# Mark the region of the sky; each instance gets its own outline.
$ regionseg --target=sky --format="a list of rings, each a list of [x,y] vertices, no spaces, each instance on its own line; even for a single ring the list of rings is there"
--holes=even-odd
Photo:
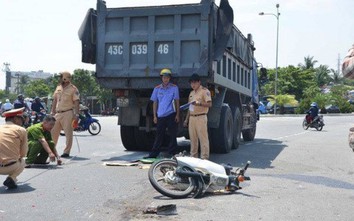
[[[260,12],[277,14],[276,4],[280,4],[278,54],[278,67],[284,67],[291,65],[296,66],[300,63],[304,63],[304,57],[311,56],[318,61],[317,65],[327,65],[331,68],[338,70],[338,61],[341,62],[354,42],[354,19],[353,14],[354,0],[254,0],[250,1],[240,0],[228,0],[234,11],[234,23],[246,37],[248,33],[252,34],[256,49],[255,54],[257,61],[267,68],[275,68],[276,62],[276,48],[277,20],[275,16],[269,15],[259,16]],[[0,89],[5,89],[5,74],[3,70],[3,63],[10,63],[10,71],[36,71],[41,70],[45,72],[56,73],[66,70],[71,72],[79,68],[90,70],[95,70],[95,66],[81,62],[81,43],[78,37],[78,30],[89,8],[96,8],[96,0],[63,0],[59,1],[41,0],[0,0],[0,68]],[[200,0],[106,0],[108,8],[113,7],[121,7],[197,3]],[[215,0],[215,4],[219,5],[220,0]]]

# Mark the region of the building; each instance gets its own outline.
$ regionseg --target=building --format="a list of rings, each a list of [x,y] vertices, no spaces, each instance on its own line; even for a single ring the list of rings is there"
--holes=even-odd
[[[23,76],[27,76],[29,81],[37,80],[42,79],[46,79],[54,75],[52,74],[47,72],[43,72],[43,70],[40,70],[38,71],[25,72],[19,71],[7,71],[6,74],[6,79],[5,90],[10,92],[11,93],[19,93],[19,88],[18,86],[21,81],[21,78],[23,78]]]

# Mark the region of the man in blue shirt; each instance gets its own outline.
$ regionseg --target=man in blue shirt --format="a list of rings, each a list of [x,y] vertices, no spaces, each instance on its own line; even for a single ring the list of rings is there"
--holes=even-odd
[[[154,89],[150,99],[153,103],[153,120],[156,125],[157,123],[157,131],[155,141],[152,150],[149,155],[144,158],[154,158],[159,155],[166,129],[168,129],[170,139],[168,149],[168,154],[173,156],[176,152],[177,146],[177,130],[179,119],[179,91],[178,87],[170,82],[171,77],[172,73],[170,69],[162,69],[160,73],[162,80],[162,84],[157,85]]]

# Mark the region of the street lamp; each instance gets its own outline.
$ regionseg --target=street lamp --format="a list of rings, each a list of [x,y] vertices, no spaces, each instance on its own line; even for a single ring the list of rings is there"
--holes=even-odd
[[[278,48],[279,30],[279,15],[280,17],[279,8],[279,4],[276,4],[277,12],[276,14],[270,13],[268,13],[260,12],[259,15],[272,15],[276,17],[277,21],[277,30],[276,47],[276,65],[275,82],[275,86],[274,109],[274,114],[276,114],[277,105],[276,103],[277,89],[278,71]]]

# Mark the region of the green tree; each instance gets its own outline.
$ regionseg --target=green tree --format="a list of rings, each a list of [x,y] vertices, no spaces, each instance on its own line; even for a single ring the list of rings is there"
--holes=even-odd
[[[280,114],[284,114],[285,110],[285,105],[288,105],[293,107],[298,106],[298,101],[296,100],[294,95],[285,94],[281,94],[276,96],[276,102],[279,107]]]
[[[75,69],[72,78],[72,82],[79,90],[81,98],[82,101],[86,101],[87,96],[96,95],[95,92],[99,91],[98,90],[98,85],[93,75],[93,72],[87,70],[79,69]]]
[[[4,90],[0,90],[0,100],[1,100],[5,98],[6,98],[6,91]]]
[[[309,69],[303,70],[301,68],[292,66],[290,66],[283,68],[279,68],[278,73],[277,94],[291,94],[295,95],[295,99],[300,100],[303,96],[304,89],[309,88],[315,85],[314,78],[314,71]],[[268,71],[268,76],[269,80],[261,89],[260,95],[265,95],[274,94],[274,78],[275,72],[273,68]]]
[[[316,67],[315,76],[315,80],[318,86],[320,87],[324,85],[329,83],[331,79],[329,75],[330,71],[327,65],[320,65],[317,69]]]
[[[304,57],[304,64],[298,64],[299,67],[304,70],[309,69],[314,69],[315,64],[319,61],[315,60],[314,59],[313,55],[312,57],[308,55],[307,57]]]
[[[343,83],[343,78],[342,78],[340,73],[337,71],[333,69],[330,69],[330,74],[331,72],[330,78],[332,82],[333,80],[334,85],[335,84]]]
[[[53,94],[55,90],[59,83],[59,76],[58,74],[54,74],[54,75],[46,79],[45,80],[45,81],[47,84],[51,92],[50,94]]]
[[[40,80],[36,80],[28,82],[24,87],[24,94],[28,97],[37,97],[35,96],[42,97],[47,97],[51,92],[51,91],[48,85],[45,80],[41,79]]]
[[[103,109],[107,109],[107,108],[111,109],[112,107],[112,101],[114,98],[114,96],[111,90],[110,89],[106,89],[100,86],[99,85],[97,92],[97,97],[99,101],[99,103],[101,103]]]

